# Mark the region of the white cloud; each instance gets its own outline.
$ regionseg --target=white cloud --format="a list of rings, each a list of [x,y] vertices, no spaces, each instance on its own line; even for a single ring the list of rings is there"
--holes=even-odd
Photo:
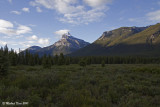
[[[10,48],[11,47],[19,47],[19,46],[23,49],[25,49],[31,46],[36,46],[34,45],[44,47],[49,45],[49,38],[37,38],[39,37],[35,35],[31,36],[25,37],[22,35],[19,36],[15,36],[15,37],[13,40],[13,38],[9,38],[9,41],[5,42],[5,41],[0,40],[0,46],[5,46],[3,45],[8,44]],[[20,38],[21,38],[24,37],[24,39],[22,39],[18,40]],[[17,40],[15,41],[14,39],[15,39]]]
[[[38,41],[39,44],[44,45],[48,45],[49,43],[49,38],[40,38]]]
[[[36,11],[40,13],[42,12],[41,8],[40,7],[36,7]]]
[[[158,11],[154,11],[147,14],[148,19],[152,21],[160,21],[160,10],[156,10]]]
[[[12,35],[16,35],[16,31],[12,29],[6,28],[0,28],[0,33],[11,36]]]
[[[22,36],[17,36],[15,37],[16,41],[15,40],[11,41],[8,41],[7,44],[9,44],[11,46],[18,46],[16,47],[21,46],[21,48],[25,49],[31,46],[35,46],[34,45],[38,46],[42,46],[42,47],[50,45],[49,44],[49,38],[39,38],[38,36],[34,35],[30,36],[27,37],[25,36],[26,37]],[[24,37],[25,38],[20,40],[20,41],[16,39],[22,38],[20,37]]]
[[[13,35],[17,32],[16,31],[12,29],[14,27],[12,23],[8,21],[1,19],[0,20],[0,33],[8,35]]]
[[[26,39],[31,40],[38,40],[38,37],[35,35],[29,37]]]
[[[2,19],[0,19],[0,33],[11,36],[14,35],[21,35],[22,34],[31,33],[32,29],[29,27],[22,25],[18,25],[18,27],[17,29],[13,27],[15,26],[10,22]]]
[[[0,20],[0,28],[13,28],[13,24],[11,22],[1,19]]]
[[[29,8],[24,7],[23,9],[22,7],[22,11],[26,12],[30,12]]]
[[[75,5],[74,7],[72,4],[74,4],[78,1],[76,0],[34,0],[36,1],[32,1],[29,3],[33,6],[43,6],[48,9],[54,9],[59,12],[63,14],[65,13],[69,13],[73,12],[77,10]]]
[[[86,4],[92,7],[95,7],[104,5],[108,3],[111,3],[113,1],[111,0],[83,0]]]
[[[16,33],[17,33],[17,35],[29,33],[31,33],[32,29],[31,31],[31,28],[23,25],[19,25],[19,26]]]
[[[26,41],[24,42],[25,46],[27,44],[32,45],[32,46],[36,44],[37,45],[41,46],[45,46],[49,45],[49,38],[39,38],[38,36],[34,35],[32,36],[26,37]]]
[[[0,45],[4,46],[5,45],[8,43],[0,40]]]
[[[26,45],[23,46],[27,48],[31,47],[32,46],[28,44]]]
[[[22,13],[18,11],[11,11],[11,13],[18,15],[20,15]]]
[[[48,9],[55,10],[63,17],[58,18],[60,22],[61,21],[67,23],[78,24],[83,23],[87,24],[91,22],[98,21],[105,15],[105,11],[109,9],[107,8],[109,7],[105,6],[113,0],[83,0],[83,3],[80,4],[80,1],[76,0],[35,0],[30,2],[30,5],[38,7],[42,6]],[[88,6],[91,6],[91,8],[88,8]]]
[[[26,38],[25,42],[21,42],[21,43],[24,47],[28,47],[25,45],[34,46],[32,45],[40,46],[45,47],[43,46],[48,46],[49,44],[49,38],[39,38],[38,36],[34,35],[32,36],[26,37]]]
[[[31,44],[35,43],[35,41],[28,41],[29,44]]]
[[[87,24],[95,21],[99,21],[103,16],[105,16],[104,12],[100,11],[102,10],[102,7],[98,8],[97,8],[87,11],[82,11],[77,13],[65,14],[64,13],[64,17],[59,19],[60,21],[74,24],[81,24],[79,23]]]
[[[63,30],[59,30],[55,32],[53,32],[57,35],[62,36],[64,34],[69,32],[70,30],[65,29]]]
[[[63,30],[59,30],[53,33],[56,34],[55,38],[57,39],[61,39],[62,35],[67,33],[71,31],[70,30],[64,29]]]

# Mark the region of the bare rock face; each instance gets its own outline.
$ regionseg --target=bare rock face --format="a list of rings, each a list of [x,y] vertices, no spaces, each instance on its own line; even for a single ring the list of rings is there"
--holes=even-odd
[[[34,52],[34,53],[38,53],[39,55],[43,55],[45,54],[50,55],[54,55],[58,54],[63,53],[64,55],[69,54],[73,52],[78,50],[79,49],[84,47],[90,44],[91,43],[85,42],[85,41],[72,36],[69,32],[64,34],[63,34],[60,40],[54,43],[53,45],[39,49]]]

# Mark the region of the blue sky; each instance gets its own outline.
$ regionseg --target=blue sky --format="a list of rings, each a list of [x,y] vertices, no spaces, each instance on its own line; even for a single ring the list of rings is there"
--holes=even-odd
[[[20,48],[23,50],[30,46],[37,45],[43,47],[50,45],[59,40],[62,34],[68,31],[74,36],[78,38],[82,39],[91,43],[100,37],[104,31],[107,31],[124,26],[146,26],[155,24],[160,22],[160,0],[0,0],[0,46],[8,45],[8,47],[17,50]]]

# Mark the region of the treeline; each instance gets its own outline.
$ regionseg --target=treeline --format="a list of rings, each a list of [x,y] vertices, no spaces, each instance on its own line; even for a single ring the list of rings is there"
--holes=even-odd
[[[62,52],[60,55],[51,56],[49,55],[45,55],[41,57],[37,54],[32,54],[27,50],[24,52],[16,53],[12,48],[9,52],[7,45],[3,48],[1,46],[0,53],[0,69],[3,69],[3,67],[11,65],[11,66],[22,65],[28,65],[32,66],[39,65],[43,65],[44,68],[49,68],[53,65],[62,65],[77,64],[81,63],[82,65],[99,64],[105,63],[106,64],[154,64],[159,64],[160,62],[160,57],[144,57],[128,56],[124,57],[112,56],[97,56],[79,57],[72,57],[64,56]]]

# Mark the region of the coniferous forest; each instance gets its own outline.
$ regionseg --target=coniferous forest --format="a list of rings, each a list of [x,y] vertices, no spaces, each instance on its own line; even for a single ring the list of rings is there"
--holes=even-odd
[[[48,55],[40,56],[37,54],[30,54],[27,50],[24,52],[16,53],[13,49],[9,50],[7,46],[0,48],[0,102],[27,102],[26,106],[31,107],[156,107],[160,106],[160,66],[160,58],[154,57],[141,57],[127,56],[123,57],[113,56],[100,56],[78,57],[74,57],[64,56],[62,52],[60,55],[50,56]]]
[[[12,48],[9,52],[7,45],[3,48],[4,47],[1,47],[0,52],[2,62],[0,63],[4,62],[6,65],[4,66],[11,65],[9,66],[25,65],[34,66],[39,65],[43,65],[44,68],[49,68],[54,65],[59,65],[59,66],[63,65],[78,64],[83,61],[86,65],[95,64],[101,64],[102,62],[106,64],[160,64],[160,57],[151,57],[133,56],[97,56],[79,57],[74,57],[64,56],[62,52],[60,55],[57,55],[53,56],[44,54],[43,56],[39,56],[38,54],[31,54],[28,50],[24,51],[23,51],[19,53],[15,52]]]

